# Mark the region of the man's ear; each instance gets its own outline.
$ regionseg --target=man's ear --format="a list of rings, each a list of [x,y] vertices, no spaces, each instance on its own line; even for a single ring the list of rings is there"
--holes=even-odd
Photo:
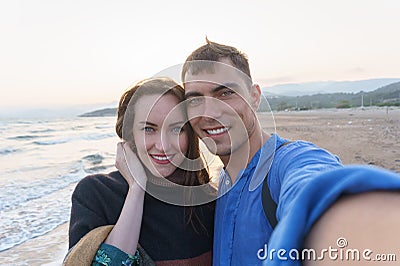
[[[259,85],[257,84],[253,84],[251,88],[251,94],[250,92],[251,100],[251,107],[256,111],[258,109],[261,99],[261,90]]]

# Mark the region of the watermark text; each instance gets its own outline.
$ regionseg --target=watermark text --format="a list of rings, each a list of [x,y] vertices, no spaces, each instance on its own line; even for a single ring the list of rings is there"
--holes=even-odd
[[[266,244],[261,248],[257,251],[257,255],[258,259],[263,260],[267,259],[270,260],[284,260],[282,261],[291,260],[308,260],[317,261],[330,260],[353,261],[380,261],[384,262],[393,261],[397,261],[397,257],[395,253],[382,254],[374,253],[374,251],[368,248],[360,250],[361,249],[356,249],[348,248],[348,243],[346,239],[342,237],[337,239],[335,247],[330,246],[326,248],[322,249],[318,251],[314,249],[308,249],[306,248],[301,250],[293,249],[288,250],[284,249],[268,249],[268,245]]]

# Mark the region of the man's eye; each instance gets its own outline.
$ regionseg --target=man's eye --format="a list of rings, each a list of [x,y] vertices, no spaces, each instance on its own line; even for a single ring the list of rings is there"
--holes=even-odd
[[[153,128],[149,127],[145,127],[142,129],[146,132],[152,132],[155,130]]]
[[[188,99],[188,104],[192,106],[195,106],[201,104],[203,101],[203,97],[193,97]]]
[[[230,96],[230,95],[234,94],[234,92],[230,90],[226,91],[225,91],[221,93],[221,96],[226,97],[226,96]]]

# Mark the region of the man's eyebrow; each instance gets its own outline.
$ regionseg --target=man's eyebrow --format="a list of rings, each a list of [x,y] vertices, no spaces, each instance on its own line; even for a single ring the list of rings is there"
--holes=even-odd
[[[232,82],[233,83],[225,83],[218,86],[212,89],[212,91],[213,93],[218,92],[222,90],[227,88],[229,89],[233,88],[237,88],[240,86],[236,83]]]
[[[195,97],[199,96],[203,96],[203,95],[197,92],[187,92],[189,93],[185,93],[185,98]]]
[[[237,83],[233,82],[229,83],[227,83],[221,84],[217,86],[211,90],[211,93],[215,93],[224,89],[229,88],[227,89],[233,88],[237,88],[240,86]],[[195,97],[200,96],[204,96],[204,95],[198,92],[194,91],[193,92],[189,92],[185,94],[185,98]]]

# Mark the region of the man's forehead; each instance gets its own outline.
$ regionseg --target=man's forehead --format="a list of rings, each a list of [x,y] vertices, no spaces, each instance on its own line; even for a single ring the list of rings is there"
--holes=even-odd
[[[233,71],[229,70],[219,70],[217,69],[213,71],[208,71],[206,70],[199,72],[195,74],[188,72],[185,77],[185,83],[187,82],[194,83],[194,82],[211,83],[218,84],[223,83],[229,80],[233,80],[238,78],[238,77]]]
[[[250,78],[240,70],[233,66],[229,61],[225,62],[213,61],[192,61],[188,70],[185,75],[185,82],[205,82],[217,84],[223,84],[229,82],[234,82],[239,83],[245,81]]]

